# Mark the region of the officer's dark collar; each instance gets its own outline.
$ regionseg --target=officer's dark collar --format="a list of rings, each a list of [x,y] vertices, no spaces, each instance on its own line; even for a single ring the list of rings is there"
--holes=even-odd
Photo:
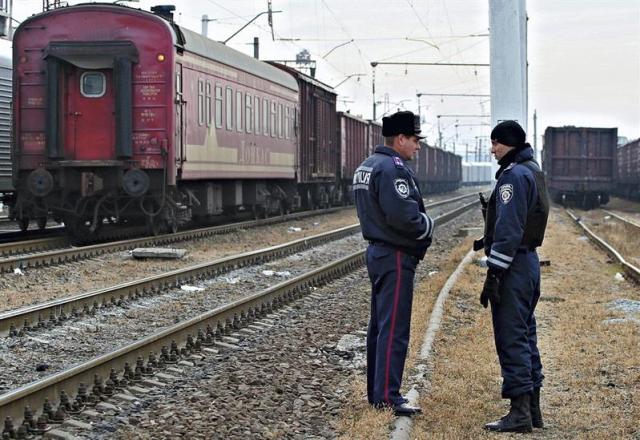
[[[396,156],[401,158],[400,154],[391,147],[383,145],[377,145],[375,149],[375,153],[380,153],[392,156]]]
[[[500,167],[496,173],[495,178],[497,180],[504,170],[510,165],[514,162],[520,163],[529,160],[533,159],[533,151],[531,147],[524,147],[526,148],[515,149],[517,148],[512,149],[499,160],[498,163]]]

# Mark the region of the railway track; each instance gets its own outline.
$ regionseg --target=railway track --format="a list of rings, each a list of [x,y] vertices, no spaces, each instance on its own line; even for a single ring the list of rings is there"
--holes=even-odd
[[[613,246],[597,235],[577,216],[571,211],[567,209],[565,211],[570,218],[581,228],[588,237],[611,257],[621,265],[626,273],[637,282],[640,282],[640,269],[627,261]],[[623,218],[609,211],[603,211],[617,219],[638,228],[638,225]]]
[[[79,247],[65,247],[61,249],[56,249],[69,244],[67,237],[55,237],[39,239],[15,243],[0,244],[0,254],[9,256],[0,259],[0,273],[12,271],[17,268],[39,267],[79,260],[85,258],[89,258],[108,253],[132,249],[138,247],[164,245],[187,240],[197,239],[219,234],[228,233],[232,231],[299,219],[305,217],[333,212],[341,208],[331,208],[326,210],[297,213],[283,216],[191,230],[176,233],[150,237],[145,237]],[[478,193],[471,193],[446,200],[429,204],[430,208],[476,196]],[[51,250],[43,251],[43,249],[55,249]]]
[[[627,218],[621,216],[611,211],[606,210],[602,210],[608,215],[625,224],[640,230],[640,224],[639,224],[634,221]]]
[[[230,334],[269,313],[274,309],[307,293],[315,286],[322,285],[362,265],[364,252],[358,251],[341,259],[249,296],[232,302],[144,338],[129,345],[0,396],[0,414],[3,419],[9,416],[18,424],[25,420],[33,432],[38,432],[38,420],[27,407],[36,409],[42,407],[45,399],[57,403],[64,413],[73,413],[90,404],[118,393],[117,389],[126,384],[132,386],[149,377],[158,368],[195,356],[202,356],[215,351],[214,346],[225,345],[225,340],[235,340]],[[32,321],[37,314],[40,327],[61,323],[60,317],[73,314],[73,301],[85,301],[82,310],[116,304],[124,298],[133,298],[195,278],[208,277],[232,267],[254,263],[270,255],[280,255],[313,245],[357,232],[358,226],[354,225],[264,250],[247,253],[208,264],[203,264],[100,291],[4,314],[2,318],[3,329],[10,329],[10,323],[30,315]],[[436,225],[442,225],[478,204],[467,203],[436,218]],[[51,416],[46,420],[40,415],[40,428],[60,416],[61,412],[46,405],[44,412]],[[59,390],[72,392],[77,389],[78,393],[72,402],[65,393],[62,397]],[[41,317],[48,312],[54,316],[47,324]],[[429,206],[442,205],[453,200],[447,200]],[[150,352],[159,353],[151,355],[145,363],[144,359]],[[12,335],[18,333],[15,323]],[[85,384],[93,384],[87,391]],[[123,374],[115,372],[125,370]],[[77,302],[76,311],[80,309]]]

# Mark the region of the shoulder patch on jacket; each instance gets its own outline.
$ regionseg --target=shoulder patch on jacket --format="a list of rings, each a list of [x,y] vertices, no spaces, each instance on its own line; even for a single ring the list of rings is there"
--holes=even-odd
[[[499,187],[499,194],[502,204],[508,204],[511,200],[513,196],[513,185],[511,184],[504,184]]]
[[[409,195],[409,185],[407,180],[402,178],[396,178],[398,179],[394,179],[394,187],[398,195],[403,199],[408,197]]]

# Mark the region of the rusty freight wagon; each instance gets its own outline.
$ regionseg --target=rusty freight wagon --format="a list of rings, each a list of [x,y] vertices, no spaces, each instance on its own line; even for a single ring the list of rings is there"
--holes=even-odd
[[[283,70],[296,79],[299,87],[299,118],[296,122],[299,153],[299,160],[297,166],[297,179],[301,192],[303,205],[311,207],[318,206],[326,206],[342,202],[343,192],[340,181],[340,170],[341,158],[337,124],[336,103],[337,95],[331,87],[307,75],[292,68],[275,63],[271,64]]]
[[[382,134],[382,124],[378,123],[371,120],[368,120],[367,134],[368,138],[368,144],[367,157],[372,154],[376,146],[380,145],[384,145],[384,138]]]
[[[416,174],[420,188],[423,194],[435,193],[456,190],[461,184],[461,157],[436,147],[431,146],[426,143],[421,141],[420,143],[421,147],[414,161],[409,163]]]
[[[640,199],[640,138],[623,145],[617,149],[617,164],[616,187],[616,193],[626,198]]]
[[[343,200],[352,202],[352,191],[351,187],[354,173],[357,168],[368,155],[371,148],[369,144],[369,123],[365,120],[345,112],[338,112],[338,137],[340,145],[340,161],[341,159],[340,174],[344,193]]]
[[[597,128],[567,126],[563,127],[548,127],[544,133],[543,159],[543,169],[547,176],[550,195],[555,202],[562,203],[575,203],[585,208],[595,207],[608,202],[610,193],[614,190],[616,169],[617,128]]]

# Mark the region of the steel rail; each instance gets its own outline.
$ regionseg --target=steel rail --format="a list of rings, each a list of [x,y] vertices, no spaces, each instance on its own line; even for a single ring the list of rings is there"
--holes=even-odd
[[[100,308],[118,304],[129,299],[135,299],[171,287],[190,282],[203,277],[212,277],[236,269],[282,257],[356,233],[361,227],[356,224],[278,245],[234,255],[144,278],[108,287],[13,310],[0,313],[0,337],[6,337],[22,330],[29,330],[40,327],[52,327],[71,317],[94,312]]]
[[[36,254],[15,256],[0,259],[0,273],[10,271],[16,268],[38,267],[78,260],[82,258],[89,258],[108,253],[132,249],[137,247],[172,243],[192,239],[198,239],[242,229],[273,224],[314,215],[330,213],[338,210],[341,208],[332,208],[321,211],[308,211],[264,219],[247,221],[197,229],[162,235],[124,240],[79,247],[75,247],[42,252]],[[46,241],[41,243],[46,246]]]
[[[5,256],[15,255],[15,254],[32,252],[52,249],[66,246],[70,243],[66,236],[60,236],[58,237],[50,237],[35,239],[20,241],[8,242],[0,244],[0,255]]]
[[[592,231],[582,222],[580,218],[567,209],[566,212],[573,221],[584,231],[587,236],[610,256],[616,260],[623,268],[625,272],[633,278],[636,282],[640,282],[640,269],[626,261],[622,255],[619,252],[603,239],[597,235]]]
[[[49,328],[61,323],[69,318],[91,313],[102,307],[120,304],[124,301],[156,292],[168,287],[190,282],[201,277],[209,277],[222,274],[231,270],[285,256],[308,248],[339,239],[357,232],[361,227],[357,224],[278,245],[234,255],[152,276],[100,289],[0,313],[0,337],[12,336],[36,328]],[[441,205],[440,201],[428,206]],[[460,201],[459,197],[453,201]],[[456,215],[455,209],[452,213]]]
[[[52,250],[24,255],[11,256],[4,258],[0,258],[0,273],[9,272],[17,268],[25,269],[31,267],[39,267],[79,260],[83,258],[92,258],[106,253],[123,251],[139,247],[167,244],[193,239],[199,239],[214,235],[232,232],[238,229],[244,229],[273,224],[320,214],[325,214],[337,211],[342,208],[331,208],[323,211],[308,211],[264,219],[247,221],[168,234],[157,236],[123,240],[93,245]],[[476,195],[472,193],[426,205],[430,207],[434,207],[464,199]],[[45,239],[26,242],[30,250],[34,250],[39,246],[53,248]],[[0,245],[1,251],[4,245]]]
[[[624,223],[625,224],[632,226],[638,229],[640,229],[640,224],[636,223],[635,222],[631,220],[614,213],[610,211],[602,209],[607,214]]]
[[[33,410],[33,414],[38,414],[44,428],[47,420],[39,409],[45,401],[63,407],[61,392],[77,390],[74,406],[67,404],[64,409],[79,410],[103,396],[107,397],[128,384],[136,385],[142,374],[151,375],[156,368],[196,354],[202,356],[202,347],[211,345],[226,335],[303,295],[314,287],[326,284],[364,265],[365,251],[358,251],[346,257],[282,283],[177,324],[121,348],[40,380],[0,395],[0,420],[12,419],[17,427],[22,423],[27,406]],[[434,221],[435,226],[439,226],[475,206],[479,203],[473,202],[437,217]],[[137,365],[135,376],[132,372],[125,378],[126,366]],[[92,383],[90,394],[80,391]],[[159,360],[154,353],[161,353]],[[148,355],[146,364],[143,359]]]

